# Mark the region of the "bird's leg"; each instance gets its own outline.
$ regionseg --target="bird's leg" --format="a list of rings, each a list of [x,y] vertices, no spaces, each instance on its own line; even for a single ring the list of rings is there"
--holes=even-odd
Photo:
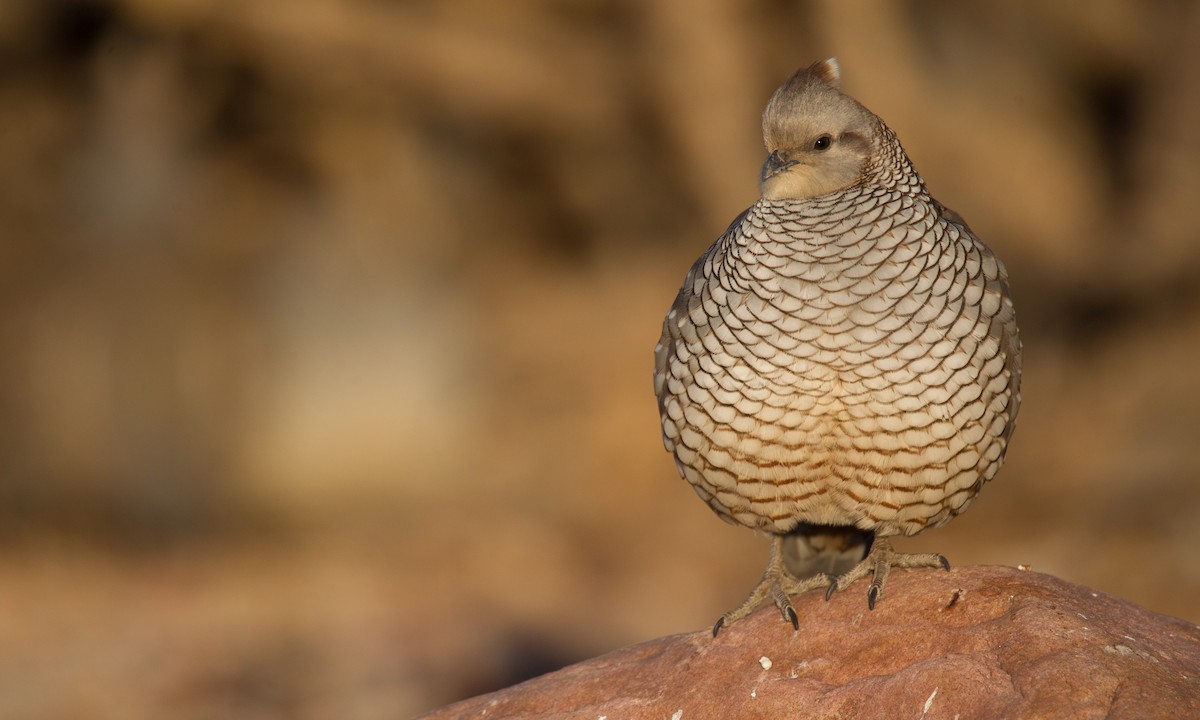
[[[940,567],[948,571],[951,567],[944,556],[934,553],[895,553],[889,539],[876,538],[867,556],[847,572],[831,580],[826,595],[827,601],[834,592],[844,590],[857,580],[870,573],[874,575],[867,593],[869,609],[873,610],[876,603],[882,595],[888,574],[892,568],[911,568]]]
[[[767,566],[759,583],[740,606],[722,615],[715,624],[713,630],[714,638],[722,628],[748,615],[769,597],[779,609],[784,620],[789,622],[798,630],[798,616],[789,599],[789,595],[801,593],[833,582],[833,578],[825,574],[819,574],[801,580],[791,575],[785,567],[783,551],[783,536],[775,535],[772,539]]]

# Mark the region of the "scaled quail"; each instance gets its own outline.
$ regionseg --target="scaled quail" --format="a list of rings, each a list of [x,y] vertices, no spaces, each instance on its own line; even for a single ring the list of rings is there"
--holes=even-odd
[[[761,197],[694,263],[665,319],[655,358],[654,380],[666,448],[673,454],[679,472],[722,519],[773,535],[765,574],[745,602],[716,621],[714,635],[770,598],[787,621],[799,625],[788,595],[827,585],[826,597],[871,573],[867,604],[874,609],[892,567],[950,567],[942,555],[896,553],[889,538],[940,526],[961,512],[1002,464],[1019,408],[1020,344],[1004,266],[955,213],[932,198],[894,134],[880,118],[840,91],[840,66],[832,58],[798,71],[773,94],[763,115],[763,135],[768,154],[761,171]]]

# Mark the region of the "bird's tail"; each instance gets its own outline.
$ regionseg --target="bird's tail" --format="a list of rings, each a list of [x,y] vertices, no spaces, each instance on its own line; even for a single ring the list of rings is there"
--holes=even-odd
[[[841,575],[865,558],[871,547],[874,537],[873,533],[853,527],[803,524],[784,537],[783,551],[786,568],[795,578],[802,579],[822,573],[833,575]]]

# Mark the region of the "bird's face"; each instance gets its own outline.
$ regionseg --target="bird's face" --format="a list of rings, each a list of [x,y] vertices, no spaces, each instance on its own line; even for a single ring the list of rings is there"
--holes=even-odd
[[[819,126],[811,129],[798,138],[775,146],[768,146],[770,151],[762,167],[761,180],[762,196],[768,199],[801,199],[823,195],[847,188],[859,180],[872,150],[871,140],[866,133],[853,128],[837,128],[833,126]]]
[[[765,110],[763,121],[764,141],[769,154],[763,166],[760,180],[763,197],[769,199],[802,199],[826,194],[846,188],[860,180],[868,160],[874,151],[878,136],[878,119],[853,99],[841,93],[818,68],[814,66],[796,74],[775,93]]]

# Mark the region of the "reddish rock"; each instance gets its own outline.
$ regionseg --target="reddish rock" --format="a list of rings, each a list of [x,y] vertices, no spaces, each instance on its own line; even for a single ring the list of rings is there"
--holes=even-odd
[[[793,598],[802,625],[796,633],[771,606],[726,629],[715,640],[707,630],[653,640],[580,663],[497,692],[466,700],[422,716],[424,720],[456,718],[584,718],[588,720],[823,717],[960,719],[1008,718],[1200,718],[1200,628],[1182,620],[1155,614],[1126,601],[1042,574],[1001,567],[971,567],[952,571],[898,571],[890,576],[886,595],[874,611],[867,611],[864,581],[826,603],[819,591]]]

